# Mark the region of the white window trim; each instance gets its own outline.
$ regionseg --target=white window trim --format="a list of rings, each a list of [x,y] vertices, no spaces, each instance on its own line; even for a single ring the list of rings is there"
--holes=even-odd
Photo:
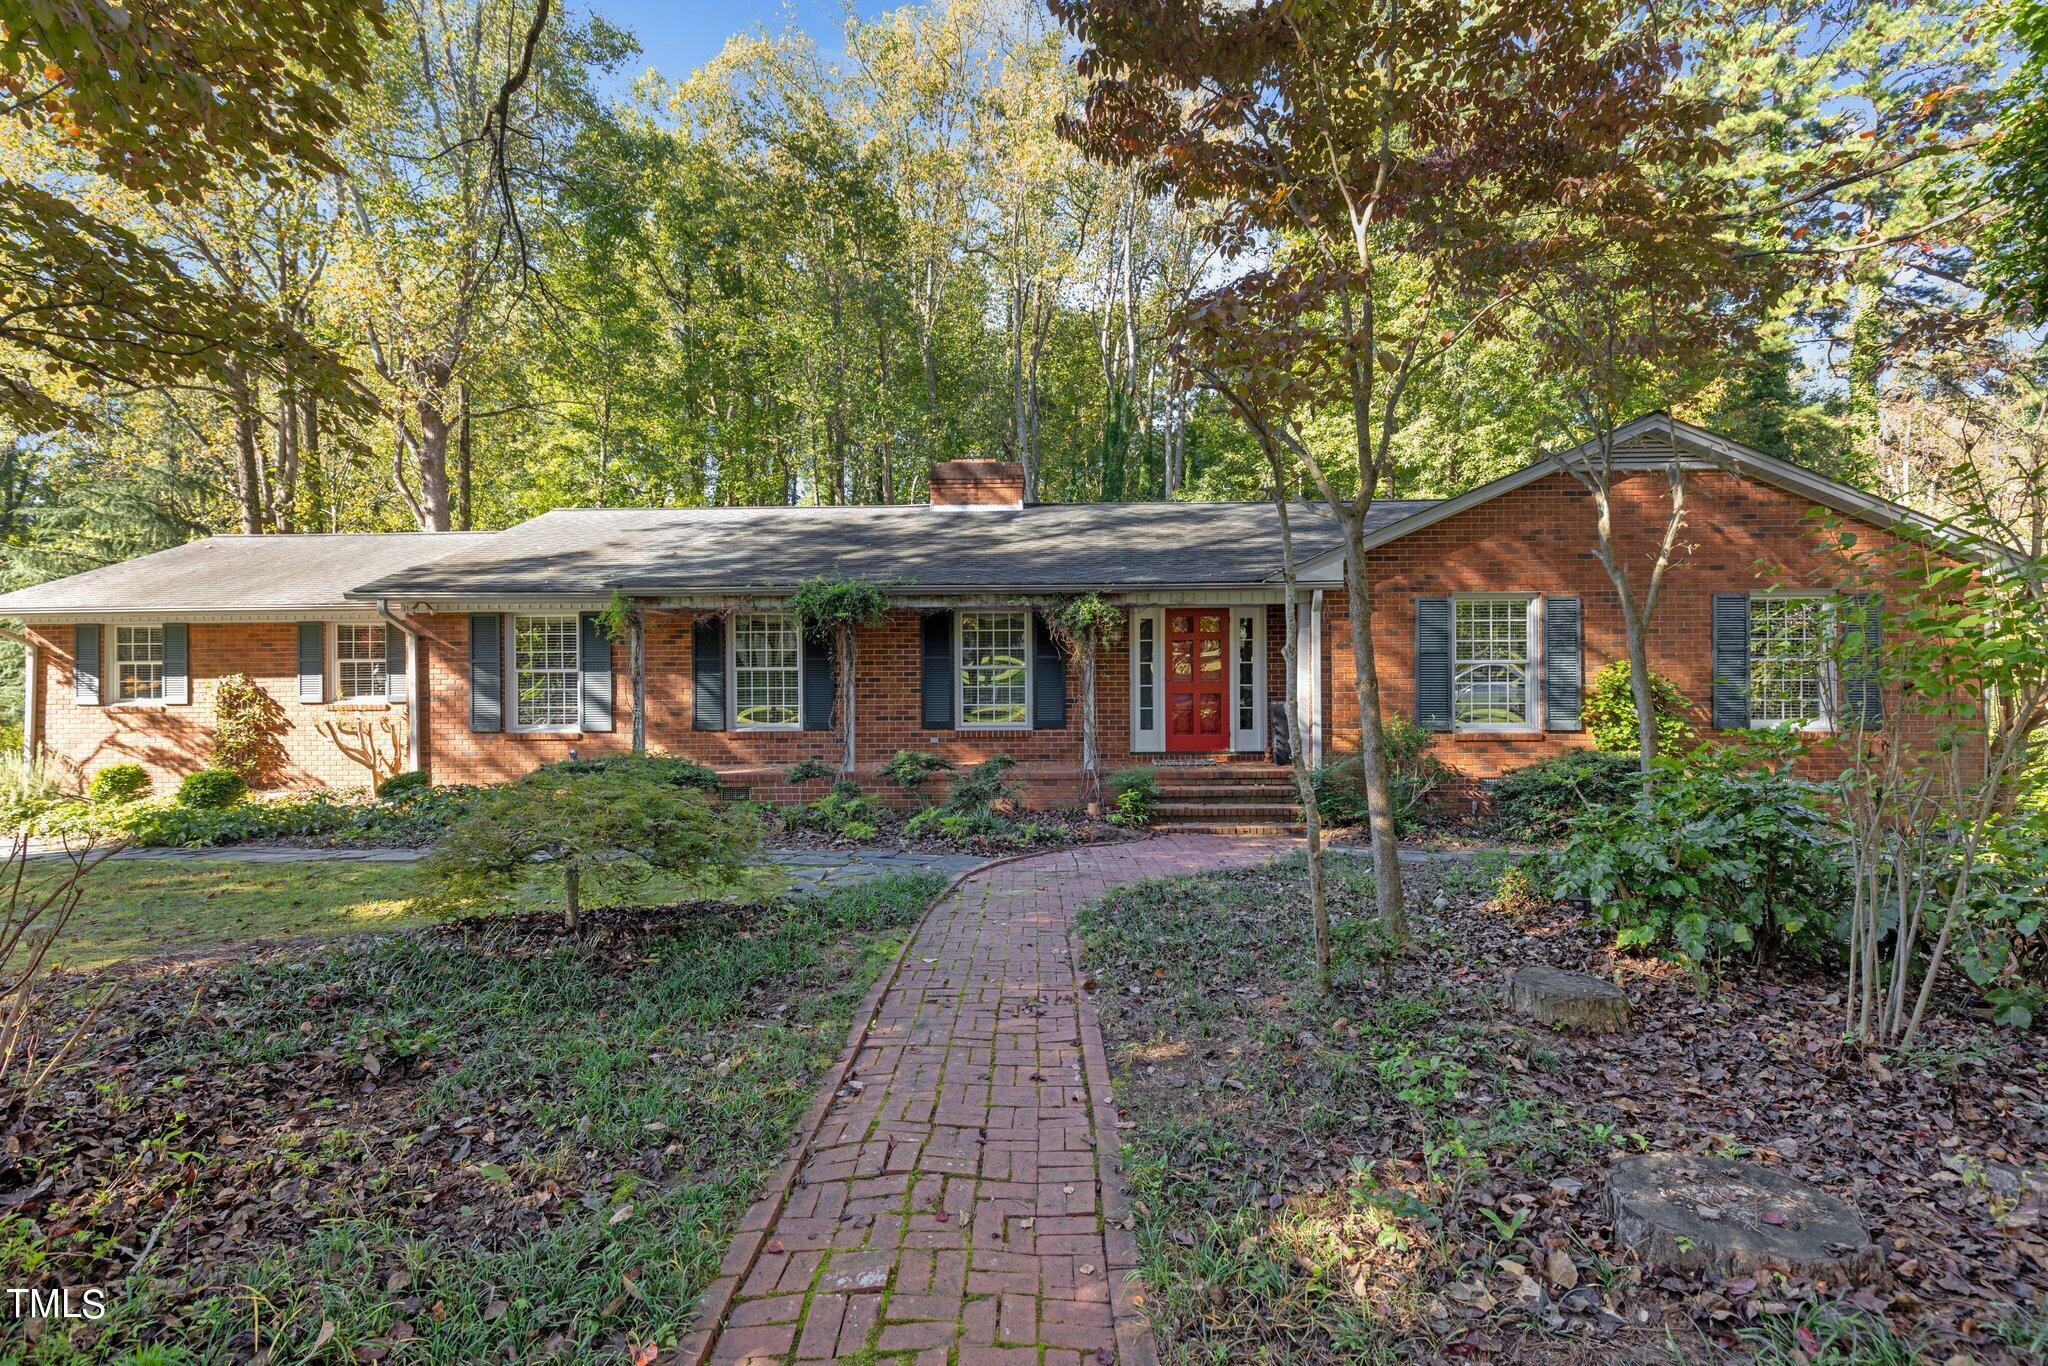
[[[1035,669],[1033,615],[1029,610],[994,608],[955,611],[953,619],[953,678],[955,730],[959,732],[1020,732],[1033,730],[1035,721],[1034,700]],[[1023,722],[966,724],[964,689],[965,665],[963,642],[965,620],[969,615],[982,616],[1006,615],[1023,617],[1025,622],[1023,660],[1025,713]]]
[[[389,634],[384,634],[386,654],[386,685],[383,692],[350,698],[343,697],[339,643],[341,630],[345,627],[354,628],[368,627],[384,633],[383,623],[351,622],[329,622],[326,626],[326,653],[328,677],[328,695],[331,704],[360,708],[390,704],[389,691]]]
[[[1834,734],[1838,729],[1841,710],[1838,673],[1832,654],[1824,650],[1820,663],[1820,717],[1797,726],[1800,734]],[[1837,629],[1835,609],[1829,593],[1815,590],[1773,590],[1749,593],[1752,624],[1757,601],[1817,600],[1822,603],[1823,628],[1825,639],[1832,642]],[[1752,715],[1748,725],[1751,730],[1773,730],[1788,725],[1786,721],[1762,719]],[[1748,696],[1753,700],[1756,660],[1751,648],[1749,674],[1745,681]]]
[[[101,691],[103,707],[138,709],[167,709],[169,704],[165,694],[165,680],[161,665],[163,622],[131,622],[106,625],[102,627]],[[123,629],[154,629],[159,632],[159,689],[157,697],[125,698],[120,696],[120,655],[119,632]]]
[[[765,611],[736,613],[729,621],[725,636],[725,677],[728,729],[737,732],[795,732],[803,729],[804,673],[804,639],[792,613]],[[797,632],[797,720],[787,723],[743,723],[738,720],[740,706],[737,685],[737,670],[738,620],[746,616],[773,617],[788,620]]]
[[[581,626],[578,612],[537,612],[505,613],[501,623],[502,681],[500,707],[508,733],[573,735],[582,733],[580,662]],[[578,718],[574,723],[553,725],[524,725],[518,722],[517,622],[522,618],[542,618],[567,619],[576,625],[579,655],[578,664]]]
[[[1542,595],[1532,593],[1502,592],[1455,594],[1451,600],[1451,700],[1453,733],[1486,734],[1543,734],[1540,716],[1541,691],[1537,681],[1543,677]],[[1456,721],[1456,706],[1458,657],[1457,644],[1457,608],[1461,602],[1523,602],[1527,611],[1528,658],[1524,673],[1524,709],[1527,720],[1522,723],[1461,723]]]
[[[1262,752],[1266,747],[1269,706],[1267,666],[1266,606],[1235,607],[1230,613],[1229,666],[1229,705],[1231,721],[1230,747],[1233,752]],[[1238,651],[1240,623],[1248,618],[1252,624],[1252,672],[1253,706],[1252,725],[1248,730],[1237,726],[1239,711],[1239,689],[1242,684]]]
[[[1131,752],[1136,753],[1165,753],[1165,718],[1163,664],[1165,608],[1161,607],[1133,609],[1129,624],[1129,657]],[[1150,622],[1152,629],[1153,672],[1153,719],[1150,728],[1140,726],[1140,622]]]

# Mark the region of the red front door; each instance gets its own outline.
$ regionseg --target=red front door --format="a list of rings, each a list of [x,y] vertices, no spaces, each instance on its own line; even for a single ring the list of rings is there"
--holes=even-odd
[[[1229,613],[1222,609],[1176,610],[1166,613],[1166,749],[1171,752],[1224,751],[1229,740],[1226,653]]]

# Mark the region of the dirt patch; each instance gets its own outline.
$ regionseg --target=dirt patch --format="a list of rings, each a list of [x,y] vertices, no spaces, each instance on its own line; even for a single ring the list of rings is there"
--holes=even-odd
[[[1953,1011],[1935,1019],[1915,1055],[1884,1058],[1843,1047],[1837,983],[1830,975],[1743,976],[1711,989],[1669,964],[1615,958],[1604,935],[1561,906],[1511,914],[1490,905],[1494,869],[1446,861],[1406,870],[1419,942],[1405,959],[1376,957],[1367,875],[1349,864],[1336,867],[1338,993],[1326,1002],[1313,994],[1299,864],[1126,890],[1086,917],[1087,947],[1126,1131],[1153,1308],[1170,1356],[1186,1359],[1350,1360],[1381,1351],[1496,1358],[1670,1357],[1718,1351],[1865,1359],[1891,1352],[2026,1361],[2043,1331],[2048,1259],[2039,1195],[1993,1187],[1997,1164],[2048,1166],[2048,1063],[2036,1037],[1994,1031]],[[1641,1266],[1614,1248],[1602,1197],[1610,1159],[1653,1149],[1756,1161],[1836,1195],[1867,1217],[1884,1253],[1883,1281],[1851,1286],[1772,1276],[1676,1275]],[[1532,963],[1591,973],[1621,985],[1632,1002],[1632,1032],[1590,1038],[1560,1034],[1508,1013],[1501,988],[1509,968]]]

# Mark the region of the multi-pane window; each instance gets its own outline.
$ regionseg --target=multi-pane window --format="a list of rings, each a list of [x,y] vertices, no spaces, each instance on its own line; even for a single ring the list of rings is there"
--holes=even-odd
[[[1256,722],[1255,671],[1255,620],[1250,614],[1241,614],[1236,619],[1237,729],[1241,732],[1253,732]]]
[[[115,665],[116,697],[122,701],[163,700],[164,635],[162,626],[116,626],[115,631]]]
[[[387,692],[386,631],[382,625],[339,624],[335,628],[335,648],[337,696],[342,701],[385,697]]]
[[[1466,728],[1525,727],[1530,720],[1530,600],[1526,598],[1459,598],[1454,607],[1453,725]]]
[[[960,655],[961,725],[973,727],[1023,727],[1029,724],[1028,696],[1029,614],[1018,612],[962,612],[959,617]]]
[[[1824,724],[1832,711],[1828,664],[1829,614],[1826,600],[1820,597],[1758,596],[1751,598],[1750,657],[1750,714],[1752,726]]]
[[[1139,613],[1135,620],[1135,632],[1137,687],[1137,730],[1141,733],[1150,733],[1155,725],[1157,698],[1157,677],[1158,659],[1157,620],[1151,613]]]
[[[518,616],[514,618],[514,674],[516,682],[515,728],[527,730],[572,729],[580,724],[579,624],[576,615],[559,616]]]
[[[795,619],[774,613],[736,616],[733,626],[735,725],[739,728],[786,728],[800,724],[801,649]]]

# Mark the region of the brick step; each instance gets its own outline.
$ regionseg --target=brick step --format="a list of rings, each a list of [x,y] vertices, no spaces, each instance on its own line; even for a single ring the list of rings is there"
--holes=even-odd
[[[1163,783],[1159,788],[1160,799],[1166,801],[1201,801],[1246,798],[1293,801],[1295,796],[1294,784],[1283,782],[1262,782],[1258,783],[1225,783],[1203,784]]]
[[[1303,829],[1299,824],[1207,822],[1175,822],[1154,826],[1163,833],[1180,833],[1248,836],[1279,835],[1300,835]]]
[[[1177,763],[1155,762],[1152,767],[1162,782],[1188,780],[1242,781],[1264,778],[1286,778],[1292,770],[1287,766],[1274,764],[1261,758],[1248,757],[1244,759],[1218,762]]]
[[[1213,803],[1161,803],[1153,808],[1154,820],[1175,823],[1186,820],[1222,820],[1232,818],[1271,819],[1292,821],[1301,819],[1301,810],[1297,805],[1281,802],[1217,802]]]

